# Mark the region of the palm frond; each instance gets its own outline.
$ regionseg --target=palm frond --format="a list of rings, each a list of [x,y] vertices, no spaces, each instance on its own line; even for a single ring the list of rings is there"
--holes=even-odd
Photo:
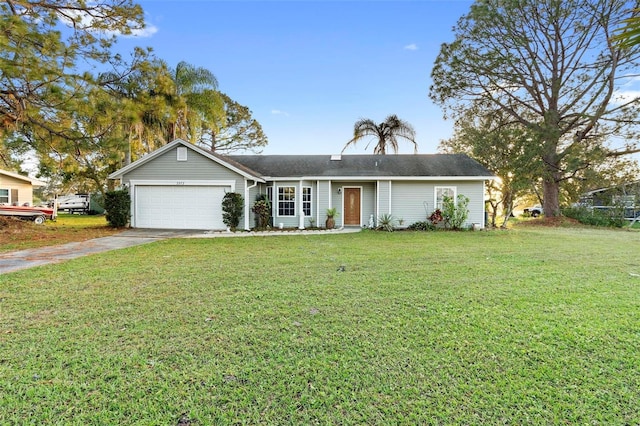
[[[398,142],[398,138],[406,139],[414,145],[414,153],[417,153],[417,144],[415,140],[415,131],[411,125],[397,117],[397,115],[393,114],[387,117],[382,123],[376,124],[373,120],[364,118],[359,119],[354,125],[354,131],[353,138],[345,144],[342,153],[350,146],[355,145],[360,140],[368,136],[372,136],[376,142],[374,149],[374,154],[385,155],[389,149],[397,154],[399,147]],[[365,147],[368,148],[369,144]]]

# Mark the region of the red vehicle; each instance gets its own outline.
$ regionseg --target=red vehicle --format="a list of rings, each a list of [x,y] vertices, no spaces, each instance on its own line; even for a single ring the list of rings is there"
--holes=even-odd
[[[54,208],[42,207],[16,206],[0,205],[0,216],[11,216],[21,218],[21,219],[32,220],[37,224],[43,224],[46,219],[54,220],[57,215],[57,210],[54,205]]]

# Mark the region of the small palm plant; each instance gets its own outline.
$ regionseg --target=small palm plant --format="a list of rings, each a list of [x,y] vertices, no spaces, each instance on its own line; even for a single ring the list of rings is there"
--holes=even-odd
[[[378,219],[378,224],[379,228],[389,232],[392,232],[394,229],[394,225],[396,221],[393,215],[389,214],[382,214]]]

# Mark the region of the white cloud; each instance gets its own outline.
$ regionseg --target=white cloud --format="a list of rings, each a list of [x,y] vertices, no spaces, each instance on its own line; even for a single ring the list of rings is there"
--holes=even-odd
[[[271,112],[271,114],[276,115],[282,115],[288,117],[289,115],[289,113],[276,109],[272,109]]]
[[[81,11],[72,11],[67,14],[75,19],[75,25],[72,20],[65,16],[60,15],[59,17],[62,22],[69,27],[72,28],[76,25],[80,28],[84,29],[90,32],[101,33],[110,36],[135,37],[150,37],[159,31],[156,25],[146,24],[144,28],[138,28],[138,23],[130,20],[129,25],[132,30],[131,34],[125,35],[118,31],[106,30],[99,30],[94,27],[94,22],[96,22],[96,18],[88,14]]]
[[[150,37],[158,32],[158,27],[157,27],[153,25],[146,25],[145,28],[133,30],[131,35],[129,36],[137,37],[141,37],[143,38]]]
[[[625,104],[632,101],[640,99],[640,90],[619,90],[614,93],[611,100],[612,104],[616,105],[620,105]]]
[[[409,50],[413,51],[418,50],[418,48],[417,44],[414,43],[404,46],[404,50]]]

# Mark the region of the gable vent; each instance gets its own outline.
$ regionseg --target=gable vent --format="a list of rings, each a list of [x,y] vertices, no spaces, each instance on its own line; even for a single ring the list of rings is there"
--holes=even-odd
[[[187,161],[187,148],[185,147],[178,147],[177,150],[177,161]]]
[[[334,161],[341,161],[341,155],[331,155],[331,160]]]

